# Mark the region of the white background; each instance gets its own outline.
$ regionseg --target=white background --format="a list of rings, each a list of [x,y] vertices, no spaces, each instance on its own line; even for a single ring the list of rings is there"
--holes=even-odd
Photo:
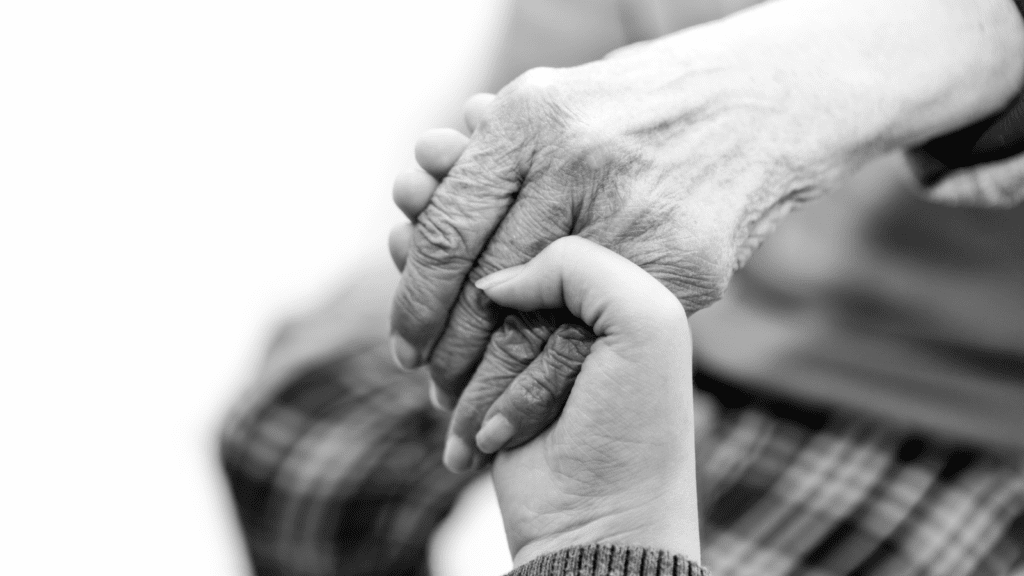
[[[0,306],[3,468],[0,474],[2,569],[8,574],[242,574],[248,569],[214,453],[217,421],[245,383],[275,320],[341,278],[359,255],[383,248],[389,224],[399,216],[389,205],[391,174],[411,157],[412,142],[420,130],[453,117],[464,97],[480,86],[505,12],[500,0],[370,1],[14,1],[0,2]]]

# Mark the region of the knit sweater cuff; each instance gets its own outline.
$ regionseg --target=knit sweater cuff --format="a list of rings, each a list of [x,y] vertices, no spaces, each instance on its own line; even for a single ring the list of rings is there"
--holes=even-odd
[[[541,556],[511,572],[506,576],[710,576],[710,571],[680,555],[665,551],[642,547],[608,544],[568,547],[553,553]]]

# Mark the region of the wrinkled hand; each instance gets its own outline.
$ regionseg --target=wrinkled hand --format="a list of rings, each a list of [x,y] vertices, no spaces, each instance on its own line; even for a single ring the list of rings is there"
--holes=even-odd
[[[789,209],[795,198],[818,191],[807,175],[806,140],[784,137],[793,131],[784,106],[770,98],[767,79],[753,89],[750,78],[700,66],[673,81],[693,86],[681,96],[669,80],[668,64],[650,63],[648,58],[671,59],[662,51],[640,46],[588,66],[559,70],[541,69],[525,74],[491,101],[476,99],[478,122],[473,136],[448,171],[439,165],[432,176],[444,179],[419,213],[392,314],[397,358],[410,368],[429,359],[432,378],[445,396],[461,399],[455,412],[446,463],[461,470],[505,444],[474,447],[473,439],[482,422],[497,414],[507,442],[516,445],[535,435],[555,418],[590,346],[591,334],[584,328],[544,314],[508,315],[468,282],[528,260],[555,239],[572,233],[609,247],[634,262],[665,284],[692,313],[719,298],[732,271],[745,260],[775,219]]]
[[[770,3],[745,14],[618,51],[600,61],[568,69],[536,69],[524,74],[492,99],[478,98],[471,105],[472,138],[446,142],[449,154],[427,159],[430,144],[418,147],[418,158],[429,176],[396,182],[396,197],[415,198],[406,208],[416,224],[392,238],[404,270],[391,315],[396,359],[409,368],[427,363],[440,396],[458,399],[445,463],[464,470],[503,445],[517,445],[534,436],[556,417],[593,339],[585,328],[550,314],[507,314],[471,283],[489,273],[524,263],[557,238],[575,234],[610,248],[637,264],[667,286],[691,314],[719,298],[730,277],[783,215],[801,201],[819,194],[874,155],[936,135],[999,101],[988,97],[997,69],[986,64],[999,51],[961,49],[988,42],[975,23],[955,13],[961,4],[944,1],[942,11],[921,1],[898,5],[872,0],[870,9],[855,3],[788,0]],[[484,421],[502,430],[504,442],[479,445],[474,438]],[[906,24],[926,15],[934,29],[921,35]],[[964,38],[964,46],[953,50],[943,38]],[[922,45],[943,56],[922,53]]]
[[[506,269],[477,283],[493,301],[523,311],[564,308],[593,329],[596,339],[560,416],[552,426],[531,442],[496,455],[492,472],[510,547],[516,565],[569,546],[611,542],[642,545],[681,553],[696,561],[700,561],[695,473],[690,339],[684,310],[670,292],[636,265],[606,249],[574,236],[556,240],[525,266]]]
[[[466,281],[525,262],[558,237],[575,234],[612,249],[636,263],[667,286],[692,313],[719,299],[732,271],[743,262],[776,218],[788,210],[794,199],[818,191],[806,176],[804,140],[782,137],[790,131],[784,107],[768,98],[751,99],[751,80],[716,70],[695,70],[675,80],[694,87],[681,98],[664,78],[652,86],[650,51],[641,46],[579,68],[530,71],[493,98],[479,97],[470,103],[473,138],[460,141],[454,132],[428,134],[418,147],[418,157],[428,174],[406,173],[396,183],[396,198],[417,225],[397,231],[392,241],[405,267],[392,315],[396,356],[408,368],[428,361],[441,397],[459,398],[446,462],[454,469],[466,469],[506,443],[475,447],[474,437],[484,420],[497,414],[511,446],[530,439],[557,416],[592,341],[589,330],[549,314],[508,314]],[[653,75],[665,77],[665,64]]]

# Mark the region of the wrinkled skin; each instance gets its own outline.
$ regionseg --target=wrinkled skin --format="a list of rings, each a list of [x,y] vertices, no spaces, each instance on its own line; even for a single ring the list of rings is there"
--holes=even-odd
[[[459,399],[451,424],[452,436],[472,447],[482,422],[500,413],[515,430],[506,446],[516,446],[535,436],[557,416],[593,339],[586,328],[557,313],[511,314],[492,303],[471,283],[489,273],[526,262],[558,237],[580,235],[625,256],[665,284],[691,314],[718,300],[734,272],[787,212],[803,201],[824,193],[872,157],[924,140],[995,109],[1015,85],[991,88],[999,69],[952,61],[969,53],[963,47],[993,36],[955,14],[942,22],[946,34],[963,39],[962,45],[938,56],[950,43],[939,42],[922,56],[925,39],[907,34],[906,18],[940,14],[933,6],[911,4],[882,35],[875,20],[889,5],[874,12],[845,3],[830,3],[814,14],[816,3],[790,0],[768,4],[733,18],[617,51],[602,60],[574,68],[530,70],[471,113],[472,137],[430,160],[430,144],[418,147],[419,162],[437,185],[423,185],[404,208],[416,224],[392,237],[393,251],[404,272],[393,306],[392,327],[396,359],[407,368],[427,364],[441,398]],[[484,460],[479,450],[451,466],[462,470]],[[835,42],[849,30],[865,33],[859,41]],[[931,71],[908,76],[906,69]],[[978,62],[995,61],[987,52]]]
[[[600,63],[564,70],[539,69],[529,72],[488,102],[470,141],[453,166],[438,166],[432,171],[443,180],[421,213],[409,214],[417,219],[394,308],[392,327],[421,353],[409,365],[421,364],[429,356],[430,372],[443,397],[460,398],[451,431],[470,444],[484,417],[500,411],[517,429],[510,446],[527,441],[556,417],[594,337],[589,330],[555,313],[510,314],[488,301],[468,280],[527,261],[554,239],[575,234],[609,247],[636,263],[667,286],[690,312],[698,310],[719,299],[731,273],[747,259],[774,221],[800,199],[818,192],[801,165],[808,157],[795,137],[789,148],[779,135],[786,132],[785,106],[770,101],[729,100],[728,76],[705,88],[702,100],[673,112],[672,121],[666,120],[664,101],[647,99],[647,106],[628,107],[632,87],[637,84],[628,50]],[[611,104],[591,91],[604,90],[614,83],[622,101]],[[722,189],[743,190],[741,195],[723,196]],[[681,157],[690,169],[678,170]],[[699,116],[701,126],[690,125]]]
[[[684,311],[670,292],[632,263],[589,241],[568,237],[555,241],[509,279],[486,288],[489,297],[515,309],[566,308],[592,329],[597,337],[558,420],[537,438],[513,450],[502,451],[495,459],[492,473],[510,547],[516,565],[569,546],[603,542],[630,542],[676,552],[700,562],[697,508],[690,336]]]

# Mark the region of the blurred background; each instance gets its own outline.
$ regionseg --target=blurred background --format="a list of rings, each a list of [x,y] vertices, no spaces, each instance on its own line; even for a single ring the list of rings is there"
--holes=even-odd
[[[412,158],[412,143],[421,129],[453,123],[465,97],[482,87],[507,11],[502,0],[456,0],[371,2],[83,1],[0,2],[0,252],[3,262],[1,371],[5,392],[0,430],[4,445],[3,506],[4,573],[51,574],[96,569],[106,574],[244,574],[249,569],[215,453],[218,421],[253,372],[277,319],[309,306],[362,257],[386,257],[386,233],[400,215],[390,204],[391,175]]]
[[[93,570],[108,574],[248,574],[251,570],[217,453],[217,433],[228,408],[243,395],[281,321],[325,304],[336,287],[358,279],[363,290],[384,297],[367,273],[367,262],[387,262],[387,231],[403,217],[391,204],[392,175],[412,161],[412,145],[421,130],[459,124],[464,98],[538,64],[567,65],[598,58],[613,48],[726,14],[754,0],[533,0],[454,0],[375,2],[100,1],[90,3],[38,0],[0,3],[0,327],[0,373],[6,393],[0,427],[5,465],[0,476],[4,574],[50,574]],[[898,154],[865,169],[839,192],[790,218],[745,270],[746,285],[692,321],[702,369],[797,398],[860,411],[957,438],[1020,448],[1019,387],[1019,346],[1021,211],[958,210],[925,204],[910,194],[919,184]],[[479,480],[461,495],[448,521],[435,533],[430,560],[434,575],[501,574],[510,566],[491,486]],[[865,369],[863,378],[835,379],[849,365]],[[751,298],[766,287],[787,298]],[[981,392],[967,394],[961,382],[977,383]],[[769,383],[766,366],[780,379]]]

